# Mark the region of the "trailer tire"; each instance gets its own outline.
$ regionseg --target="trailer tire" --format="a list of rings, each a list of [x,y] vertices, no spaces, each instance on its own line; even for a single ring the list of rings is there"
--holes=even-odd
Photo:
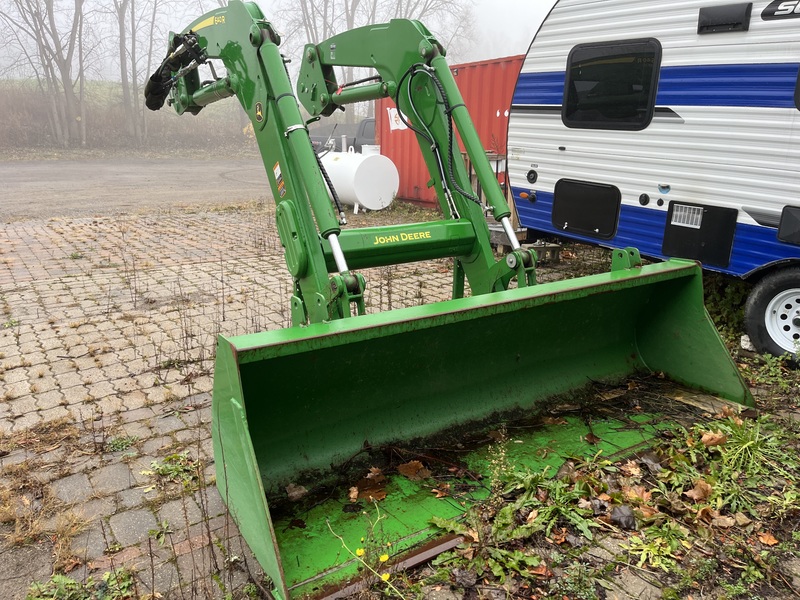
[[[800,348],[800,267],[783,268],[766,276],[757,283],[749,295],[745,307],[745,326],[751,341],[759,352],[781,356],[789,352],[797,362],[797,353]]]

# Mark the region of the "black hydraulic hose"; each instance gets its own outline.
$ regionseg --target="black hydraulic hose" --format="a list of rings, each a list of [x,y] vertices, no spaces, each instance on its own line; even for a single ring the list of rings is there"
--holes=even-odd
[[[316,160],[323,177],[330,192],[335,206],[340,217],[341,218],[344,213],[340,200],[331,180],[323,164],[319,155],[315,153]]]
[[[425,133],[412,125],[405,117],[399,109],[400,105],[399,99],[401,90],[405,79],[410,76],[413,78],[420,66],[423,66],[422,63],[418,63],[411,66],[401,78],[398,84],[394,100],[396,105],[398,108],[398,115],[404,125],[425,139],[430,145],[435,152],[436,142]]]
[[[467,192],[460,187],[455,179],[453,171],[454,154],[453,151],[453,127],[452,110],[447,99],[444,88],[439,79],[433,74],[426,72],[438,89],[444,104],[447,117],[448,127],[448,175],[451,185],[462,195],[480,206],[482,202],[471,191]],[[456,108],[463,105],[457,105]]]
[[[412,80],[418,73],[422,72],[429,76],[436,86],[442,99],[447,117],[448,129],[447,172],[441,174],[454,189],[467,199],[481,206],[480,200],[473,194],[462,189],[455,179],[453,171],[453,124],[450,106],[442,84],[434,74],[429,73],[422,63],[416,63],[409,68],[400,80],[395,97],[395,102],[398,107],[398,114],[401,120],[406,126],[426,140],[431,145],[431,149],[435,152],[439,152],[437,143],[425,133],[414,127],[405,117],[399,109],[399,96],[405,79],[410,76]]]

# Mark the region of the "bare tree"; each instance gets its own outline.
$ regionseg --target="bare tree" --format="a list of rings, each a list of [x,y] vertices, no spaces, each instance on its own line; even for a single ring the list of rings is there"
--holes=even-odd
[[[285,44],[291,54],[298,55],[305,42],[317,44],[335,34],[358,27],[387,21],[393,18],[405,18],[422,20],[433,32],[439,31],[445,34],[439,39],[446,46],[464,39],[471,39],[472,14],[473,0],[282,0],[278,5],[276,24],[285,34]],[[343,80],[352,81],[355,77],[354,69],[347,68],[343,70]],[[350,123],[355,115],[353,110],[345,112]]]
[[[23,58],[36,78],[40,90],[50,101],[51,111],[48,117],[54,138],[65,147],[78,143],[85,143],[85,131],[82,135],[83,94],[76,94],[75,84],[83,79],[83,54],[79,47],[83,38],[84,0],[71,0],[71,3],[54,0],[10,0],[10,4],[4,4],[0,11],[0,18],[9,30],[13,30],[14,39]],[[76,59],[78,63],[77,79],[73,79]]]

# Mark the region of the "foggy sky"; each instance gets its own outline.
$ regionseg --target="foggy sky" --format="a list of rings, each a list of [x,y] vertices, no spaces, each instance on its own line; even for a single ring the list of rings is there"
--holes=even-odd
[[[529,46],[541,23],[554,4],[556,0],[476,0],[474,10],[476,26],[476,38],[474,48],[468,60],[481,60],[527,53]]]

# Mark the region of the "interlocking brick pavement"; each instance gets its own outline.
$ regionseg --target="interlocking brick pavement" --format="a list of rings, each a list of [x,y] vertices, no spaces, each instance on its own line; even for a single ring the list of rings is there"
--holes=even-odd
[[[135,569],[142,594],[152,591],[174,598],[178,586],[200,598],[219,596],[219,589],[210,576],[222,569],[228,591],[258,576],[258,565],[244,546],[213,485],[213,454],[210,436],[210,398],[215,337],[281,328],[289,324],[288,300],[291,285],[276,232],[272,204],[187,212],[163,211],[144,215],[19,221],[0,226],[0,443],[0,488],[11,489],[21,471],[33,475],[53,503],[48,524],[67,514],[80,515],[85,525],[71,540],[71,577],[97,577],[110,568],[125,566]],[[452,278],[444,261],[362,271],[368,282],[366,301],[369,312],[446,299]],[[150,465],[181,451],[200,461],[204,478],[198,491],[185,490],[179,483],[159,487]],[[23,598],[29,582],[41,577],[41,561],[53,562],[52,547],[40,544],[41,556],[17,561],[31,546],[3,548],[8,564],[35,564],[28,577],[0,580],[0,598]],[[14,489],[11,502],[23,502],[34,493],[29,483]],[[228,569],[220,547],[243,559]],[[371,225],[387,217],[375,212],[359,219]],[[131,446],[114,452],[111,442],[127,438]],[[52,423],[56,426],[45,445],[39,439]],[[77,427],[59,441],[58,428]],[[166,533],[161,541],[154,532],[164,524]]]

